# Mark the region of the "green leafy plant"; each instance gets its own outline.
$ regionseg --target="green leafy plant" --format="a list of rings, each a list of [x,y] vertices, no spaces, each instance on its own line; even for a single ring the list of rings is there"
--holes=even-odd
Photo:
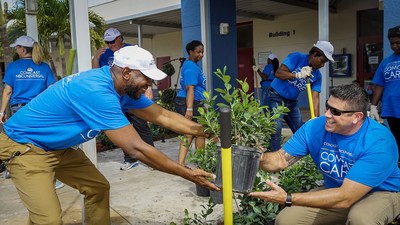
[[[275,132],[277,124],[276,119],[280,118],[280,115],[289,112],[288,108],[281,106],[268,110],[268,106],[260,106],[257,100],[256,101],[252,93],[248,93],[249,89],[249,85],[245,79],[244,81],[237,79],[237,81],[242,88],[237,88],[231,85],[231,76],[226,74],[226,67],[222,70],[218,69],[214,74],[224,82],[224,88],[217,88],[214,90],[220,94],[213,97],[212,98],[209,92],[204,92],[205,100],[205,104],[209,106],[207,110],[199,109],[200,116],[198,118],[198,122],[205,127],[205,131],[214,136],[218,136],[220,132],[219,117],[219,108],[224,107],[228,107],[231,109],[232,133],[232,143],[236,145],[252,147],[268,147],[271,134]],[[221,97],[226,103],[216,103],[217,97]]]
[[[208,143],[207,143],[204,149],[200,148],[196,149],[196,151],[194,152],[189,152],[188,161],[197,165],[197,167],[207,172],[211,172],[211,173],[215,172],[216,168],[217,160],[217,151],[218,147],[216,143],[214,142],[210,142]]]
[[[271,203],[257,198],[250,197],[246,195],[239,195],[238,199],[240,200],[240,210],[233,215],[234,219],[234,224],[243,225],[258,225],[256,224],[263,225],[267,224],[271,221],[274,220],[281,208],[279,204],[275,203]],[[253,191],[264,191],[270,188],[266,186],[265,180],[270,179],[270,174],[263,171],[259,171],[256,178],[254,185]]]
[[[202,211],[201,209],[201,214],[199,215],[195,213],[194,212],[193,217],[190,217],[189,212],[186,208],[184,211],[185,215],[184,221],[184,225],[194,225],[192,224],[199,225],[211,225],[207,219],[208,216],[213,213],[213,208],[214,208],[216,204],[214,203],[212,198],[210,198],[206,206],[205,205],[201,205],[201,206],[203,209]]]
[[[289,167],[285,170],[279,172],[279,185],[286,191],[291,193],[308,191],[318,186],[319,181],[323,180],[323,177],[319,170],[316,168],[315,164],[312,159],[309,155],[302,158],[295,164]]]

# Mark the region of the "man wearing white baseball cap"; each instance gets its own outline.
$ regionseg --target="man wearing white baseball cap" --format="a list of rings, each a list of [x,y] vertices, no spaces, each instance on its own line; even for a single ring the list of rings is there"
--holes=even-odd
[[[14,183],[22,201],[29,211],[29,219],[31,224],[62,224],[62,210],[53,183],[54,177],[66,184],[77,189],[84,195],[85,215],[85,224],[92,225],[110,225],[109,195],[110,185],[106,179],[91,162],[81,149],[77,148],[80,144],[94,138],[103,131],[110,140],[130,155],[152,167],[161,171],[179,176],[213,190],[221,190],[209,181],[214,175],[199,169],[192,170],[176,163],[154,147],[145,143],[139,136],[123,114],[123,110],[130,109],[144,119],[179,133],[202,136],[206,136],[201,125],[189,120],[178,114],[167,110],[154,103],[142,95],[151,84],[151,79],[159,80],[167,75],[155,67],[153,56],[146,50],[137,46],[128,46],[116,52],[113,65],[78,73],[64,78],[39,95],[29,103],[29,107],[24,107],[4,124],[4,132],[0,134],[0,159],[8,161],[7,169],[11,172]]]
[[[316,116],[319,116],[319,94],[321,91],[322,76],[319,70],[321,68],[329,61],[334,61],[333,56],[334,49],[331,43],[327,41],[317,41],[310,50],[308,54],[299,52],[290,53],[285,60],[284,60],[275,74],[275,78],[272,82],[270,87],[267,92],[266,97],[266,105],[271,109],[283,104],[290,109],[287,115],[282,115],[280,119],[277,119],[277,126],[276,133],[271,135],[271,150],[275,151],[280,149],[282,125],[282,119],[284,119],[293,133],[294,133],[303,125],[302,117],[297,102],[298,97],[300,92],[306,90],[306,77],[310,81],[312,93],[312,99],[314,106],[314,112]]]
[[[125,43],[122,35],[116,28],[110,28],[105,31],[104,36],[104,40],[108,48],[100,48],[92,58],[92,68],[98,68],[106,65],[111,66],[114,61],[114,53],[124,47],[133,45]],[[153,137],[152,133],[148,125],[147,121],[139,118],[133,114],[128,112],[124,112],[126,117],[131,123],[142,139],[148,144],[154,146]],[[123,162],[120,167],[120,170],[128,170],[136,167],[140,164],[137,159],[133,158],[124,152],[124,157]],[[145,92],[145,96],[152,100],[153,96],[152,89],[150,88]]]
[[[124,43],[124,39],[122,35],[117,29],[113,28],[110,28],[105,31],[103,39],[107,47],[100,48],[95,54],[92,59],[92,68],[98,68],[106,65],[111,66],[113,61],[114,53],[115,52],[122,48],[126,46],[131,46],[131,44]]]

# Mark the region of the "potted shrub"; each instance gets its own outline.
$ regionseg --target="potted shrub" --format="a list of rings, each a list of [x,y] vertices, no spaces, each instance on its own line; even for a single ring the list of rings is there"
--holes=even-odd
[[[237,80],[241,88],[234,87],[230,84],[231,80],[230,76],[226,74],[226,67],[222,70],[218,69],[214,74],[223,81],[224,87],[215,89],[219,94],[212,97],[209,92],[204,92],[205,102],[208,106],[207,110],[199,109],[200,116],[197,121],[205,127],[205,131],[211,135],[211,137],[220,135],[219,108],[228,106],[231,110],[232,140],[232,171],[233,191],[243,193],[249,193],[252,189],[258,169],[258,162],[262,149],[266,149],[269,144],[270,135],[275,131],[276,124],[275,120],[279,118],[281,114],[288,112],[287,108],[283,106],[279,106],[271,110],[265,110],[268,106],[260,106],[257,100],[254,98],[253,93],[247,93],[249,90],[249,84],[245,81]],[[221,186],[222,184],[221,174],[220,153],[218,153],[217,167],[215,172],[217,176],[216,185]],[[222,98],[223,102],[216,103],[217,97]]]
[[[208,142],[205,147],[204,149],[199,148],[194,152],[189,151],[188,161],[197,165],[198,168],[203,170],[207,172],[214,173],[216,168],[217,154],[217,144],[214,142]],[[196,185],[196,194],[199,196],[205,197],[210,196],[210,190],[197,184]],[[180,136],[181,141],[187,145],[189,145],[184,137],[185,136]],[[188,150],[189,146],[185,146],[187,147]]]

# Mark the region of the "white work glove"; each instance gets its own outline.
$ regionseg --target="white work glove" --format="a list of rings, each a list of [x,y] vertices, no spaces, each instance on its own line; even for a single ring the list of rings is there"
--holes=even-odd
[[[373,119],[379,122],[383,122],[383,121],[380,117],[378,113],[377,106],[375,105],[371,105],[370,108],[370,112],[369,116]]]
[[[255,65],[253,65],[252,68],[254,72],[257,72],[259,69],[260,68]]]
[[[296,78],[305,78],[309,76],[313,76],[311,75],[312,69],[312,67],[308,66],[303,66],[305,67],[301,68],[301,71],[296,73],[296,75],[295,73]]]

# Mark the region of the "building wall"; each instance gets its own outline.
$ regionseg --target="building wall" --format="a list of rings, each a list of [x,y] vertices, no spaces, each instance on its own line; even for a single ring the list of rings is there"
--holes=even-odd
[[[311,10],[306,12],[295,14],[281,16],[277,16],[274,21],[258,20],[253,20],[253,29],[254,57],[257,59],[260,52],[266,52],[270,51],[276,54],[281,63],[288,54],[295,51],[308,52],[313,45],[318,39],[318,11]],[[351,77],[341,78],[334,78],[334,85],[348,83],[356,79],[357,69],[356,71],[357,61],[357,11],[367,9],[378,8],[378,0],[353,0],[351,1],[342,1],[337,7],[338,14],[331,13],[329,19],[330,28],[329,33],[329,38],[335,49],[335,54],[347,53],[352,55],[352,72]],[[288,36],[284,35],[287,31],[290,35]]]
[[[107,21],[114,20],[118,20],[125,17],[135,15],[141,16],[146,15],[153,14],[160,11],[164,11],[169,8],[173,8],[177,6],[180,6],[181,2],[180,0],[149,0],[141,1],[133,0],[135,1],[129,0],[119,0],[115,1],[111,1],[107,3],[96,5],[89,8],[103,17]]]

